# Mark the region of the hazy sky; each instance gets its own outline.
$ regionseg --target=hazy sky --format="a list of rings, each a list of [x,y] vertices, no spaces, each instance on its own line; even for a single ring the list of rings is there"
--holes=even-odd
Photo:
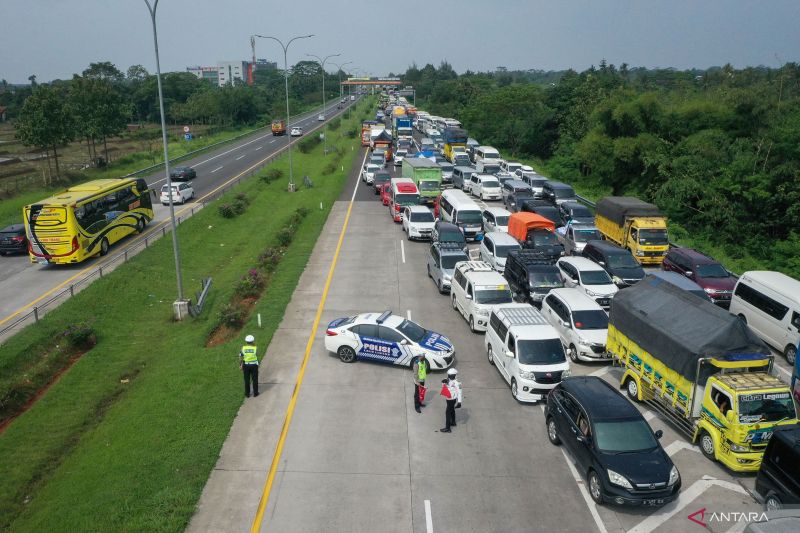
[[[456,70],[489,70],[501,65],[513,69],[584,69],[604,58],[610,63],[652,67],[705,67],[730,63],[735,66],[776,65],[800,59],[800,0],[425,0],[377,1],[353,0],[160,0],[158,15],[161,61],[163,71],[183,70],[190,65],[214,65],[219,60],[248,59],[250,55],[249,36],[255,32],[285,39],[314,32],[315,38],[293,42],[288,54],[290,65],[310,53],[321,55],[336,53],[366,73],[377,75],[404,71],[413,61],[420,65],[448,60]],[[40,81],[70,77],[95,61],[110,61],[123,71],[139,62],[152,72],[155,65],[149,16],[143,0],[1,0],[2,24],[0,32],[0,77],[14,83],[27,82],[28,76],[35,73]],[[282,51],[274,41],[258,40],[257,57],[282,62]]]

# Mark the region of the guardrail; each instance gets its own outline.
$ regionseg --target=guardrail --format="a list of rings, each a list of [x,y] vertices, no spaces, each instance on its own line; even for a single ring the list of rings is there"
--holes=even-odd
[[[26,313],[16,317],[0,326],[0,346],[4,343],[6,339],[21,329],[40,320],[46,312],[56,307],[88,286],[93,280],[101,278],[114,270],[145,249],[151,244],[166,235],[168,231],[167,218],[140,236],[140,240],[128,243],[125,249],[114,255],[108,256],[102,264],[90,270],[78,280],[40,302]],[[258,166],[254,166],[245,174],[206,195],[193,205],[186,206],[176,213],[176,225],[178,225],[215,200],[258,172],[284,154],[286,147],[262,160]],[[297,116],[301,116],[316,113],[315,111]],[[310,131],[315,131],[320,128],[321,124]],[[349,106],[355,103],[348,102]]]

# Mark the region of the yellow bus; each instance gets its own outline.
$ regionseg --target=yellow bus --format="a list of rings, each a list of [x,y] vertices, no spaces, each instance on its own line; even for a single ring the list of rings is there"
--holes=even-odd
[[[101,179],[74,186],[41,201],[24,207],[23,218],[29,243],[29,255],[32,263],[51,264],[66,264],[77,263],[96,255],[105,255],[111,245],[133,232],[143,232],[146,225],[154,216],[150,192],[144,179],[123,178],[119,179]]]

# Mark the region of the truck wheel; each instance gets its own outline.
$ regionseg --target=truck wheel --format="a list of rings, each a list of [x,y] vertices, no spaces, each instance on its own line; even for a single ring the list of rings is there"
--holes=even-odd
[[[707,431],[703,430],[700,435],[699,443],[701,451],[707,458],[713,461],[716,461],[715,452],[715,448],[713,439]]]
[[[790,365],[794,365],[796,359],[797,349],[794,345],[788,345],[785,350],[784,353],[787,361]]]
[[[428,265],[426,266],[427,272],[428,277],[432,279],[432,276],[430,270],[430,266]]]
[[[737,315],[740,320],[743,320],[741,321],[745,323],[743,324],[747,324],[747,320],[745,316],[741,314],[740,314],[738,315]]]
[[[629,398],[635,402],[639,402],[639,395],[638,384],[634,378],[629,377],[626,383],[626,390]]]
[[[452,297],[452,305],[454,310],[458,310],[457,307],[456,298],[454,294]]]

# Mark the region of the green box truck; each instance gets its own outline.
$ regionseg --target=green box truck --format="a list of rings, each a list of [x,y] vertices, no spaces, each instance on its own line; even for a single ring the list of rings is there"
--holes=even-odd
[[[419,190],[420,196],[420,203],[433,205],[437,196],[441,193],[442,172],[440,166],[436,163],[427,158],[413,157],[407,157],[403,159],[402,170],[402,176],[413,180]]]

